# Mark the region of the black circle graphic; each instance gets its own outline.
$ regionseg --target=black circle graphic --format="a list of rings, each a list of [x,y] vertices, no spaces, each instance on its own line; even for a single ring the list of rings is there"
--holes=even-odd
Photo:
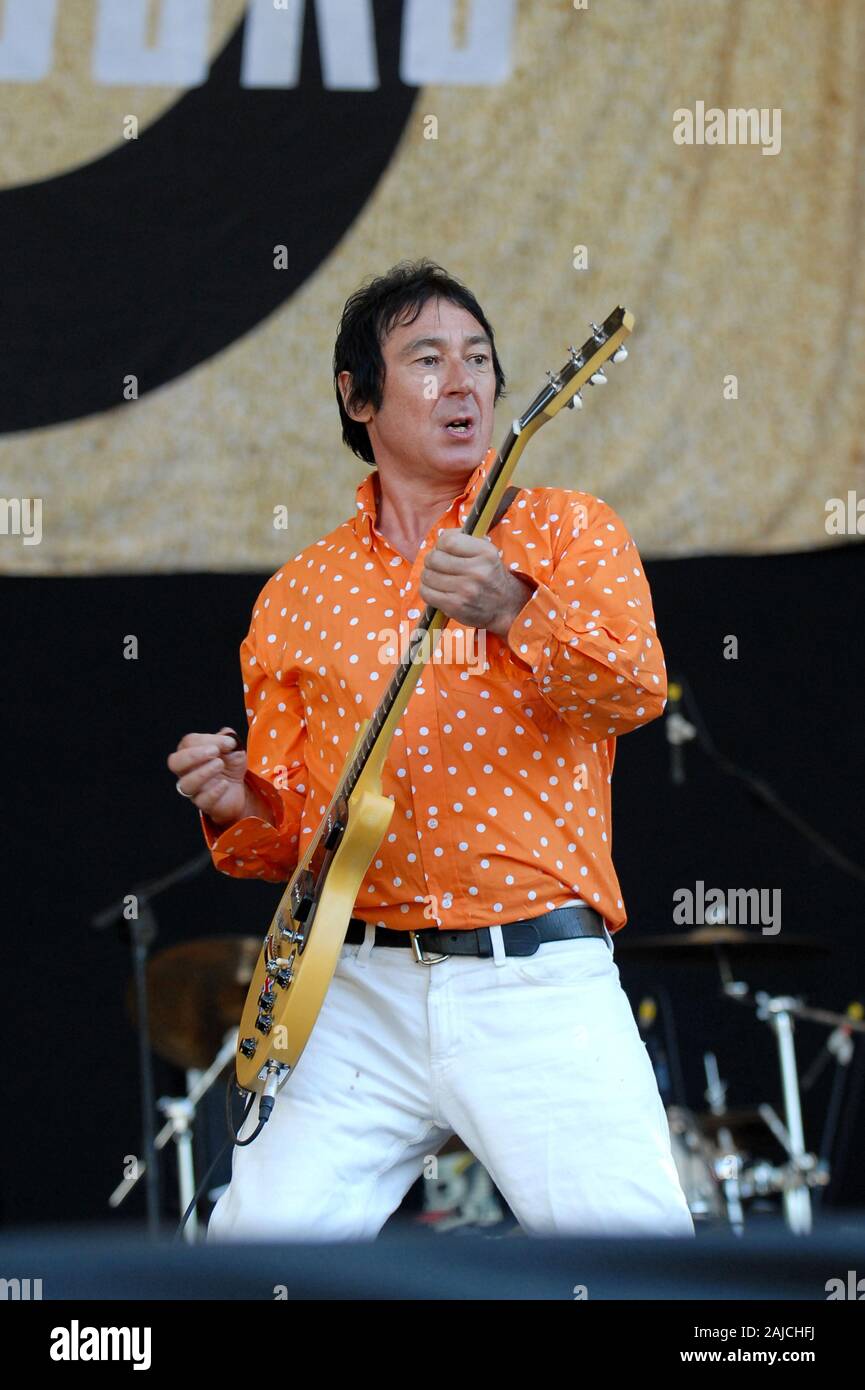
[[[122,405],[123,377],[134,373],[141,396],[210,358],[271,314],[320,266],[352,224],[387,166],[417,94],[398,79],[402,0],[379,0],[374,9],[380,87],[374,90],[326,90],[322,84],[313,4],[306,7],[299,85],[285,90],[246,89],[240,85],[243,22],[214,62],[207,83],[188,92],[146,131],[96,161],[52,179],[0,192],[0,320],[3,326],[4,360],[0,383],[0,434],[65,422]],[[287,245],[288,269],[275,269],[273,247]],[[280,375],[290,374],[291,363],[280,363]]]

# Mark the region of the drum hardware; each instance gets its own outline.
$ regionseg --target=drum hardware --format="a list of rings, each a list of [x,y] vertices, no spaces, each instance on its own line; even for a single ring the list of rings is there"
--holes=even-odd
[[[424,1209],[417,1224],[433,1228],[440,1235],[461,1227],[484,1228],[501,1224],[505,1216],[489,1173],[477,1158],[458,1140],[456,1149],[446,1144],[438,1153],[436,1176],[425,1180],[423,1190]]]
[[[667,1108],[667,1119],[670,1132],[671,1148],[680,1183],[693,1219],[697,1222],[723,1219],[724,1211],[715,1166],[716,1156],[714,1147],[702,1131],[697,1118],[686,1106],[672,1105]]]
[[[181,1210],[185,1211],[193,1197],[195,1186],[192,1140],[192,1128],[198,1104],[233,1060],[237,1043],[237,1028],[226,1032],[221,1048],[209,1067],[201,1072],[191,1069],[187,1071],[187,1095],[180,1097],[163,1097],[157,1105],[169,1117],[155,1138],[155,1150],[160,1151],[173,1137],[177,1156],[178,1186]],[[107,1200],[112,1208],[119,1207],[146,1171],[146,1160],[139,1160],[135,1173],[123,1179]],[[191,1244],[197,1240],[197,1216],[193,1210],[184,1228],[184,1239]]]
[[[723,1193],[727,1217],[734,1234],[741,1236],[744,1231],[744,1218],[740,1181],[744,1165],[744,1158],[734,1140],[726,1105],[727,1083],[721,1080],[716,1055],[708,1051],[704,1056],[704,1066],[707,1082],[705,1097],[709,1105],[711,1114],[718,1121],[716,1142],[718,1151],[714,1163],[714,1170]]]
[[[727,925],[707,925],[676,933],[637,937],[632,940],[616,940],[616,956],[635,962],[658,963],[658,955],[664,956],[664,963],[718,964],[727,959],[741,964],[750,963],[765,964],[769,959],[799,962],[829,954],[830,948],[820,938],[809,936],[786,937],[782,940]]]
[[[152,1239],[159,1235],[159,1195],[158,1167],[156,1163],[154,1083],[152,1070],[149,1016],[150,1003],[147,984],[147,961],[158,932],[156,916],[152,904],[156,897],[179,882],[197,875],[212,865],[212,855],[207,850],[160,877],[133,885],[132,890],[91,917],[89,925],[93,931],[102,931],[114,925],[123,939],[128,937],[132,956],[138,1043],[138,1060],[141,1106],[141,1151],[147,1176],[147,1211],[148,1233]]]
[[[154,1139],[154,1153],[162,1150],[172,1138],[175,1144],[181,1210],[186,1211],[195,1191],[193,1152],[193,1126],[199,1103],[233,1060],[238,1043],[237,1024],[260,949],[257,938],[225,936],[186,942],[157,953],[146,968],[146,991],[150,1000],[149,1017],[152,1052],[186,1073],[186,1095],[160,1098],[156,1107],[168,1118]],[[146,1156],[137,1162],[134,1174],[125,1177],[109,1197],[109,1206],[118,1208],[148,1169]],[[134,1025],[138,1021],[138,991],[131,984],[127,993],[127,1010]],[[184,1239],[193,1243],[197,1237],[196,1212],[192,1212],[184,1228]]]
[[[731,1001],[753,1009],[757,1018],[771,1029],[776,1040],[781,1078],[785,1123],[775,1116],[776,1124],[770,1127],[788,1155],[788,1163],[781,1165],[774,1179],[781,1194],[787,1223],[793,1234],[806,1234],[812,1229],[811,1186],[826,1187],[830,1179],[830,1166],[805,1148],[797,1064],[793,1039],[794,1021],[797,1017],[826,1026],[843,1026],[853,1031],[865,1032],[865,1023],[832,1012],[807,1006],[800,997],[785,995],[773,996],[764,990],[752,993],[745,982],[733,980],[728,961],[723,961],[724,993]]]
[[[748,1198],[775,1195],[798,1189],[804,1184],[809,1188],[821,1188],[826,1186],[830,1179],[829,1167],[821,1161],[810,1162],[797,1171],[791,1163],[773,1164],[766,1160],[758,1160],[746,1165],[742,1178],[742,1196]]]
[[[148,964],[147,975],[153,1052],[179,1069],[200,1070],[208,1067],[221,1046],[227,1030],[236,1028],[260,949],[260,941],[254,937],[221,936],[184,942],[160,951]],[[127,998],[127,1009],[134,1024],[136,1020],[135,999],[130,989]]]
[[[712,924],[676,934],[655,935],[617,943],[617,956],[636,961],[668,961],[717,965],[724,998],[752,1009],[775,1037],[781,1082],[784,1120],[766,1103],[750,1111],[726,1111],[726,1086],[721,1082],[714,1053],[704,1054],[710,1111],[703,1117],[679,1107],[668,1107],[672,1148],[692,1216],[701,1218],[718,1213],[709,1179],[722,1194],[727,1221],[738,1235],[744,1231],[743,1201],[756,1196],[781,1195],[786,1224],[794,1234],[807,1234],[812,1228],[810,1189],[825,1190],[831,1178],[830,1163],[806,1149],[801,1108],[801,1094],[793,1035],[795,1018],[834,1028],[833,1039],[826,1046],[839,1067],[848,1065],[852,1054],[852,1033],[865,1031],[860,1009],[847,1015],[806,1005],[800,997],[751,990],[748,984],[734,975],[733,964],[805,960],[829,953],[829,947],[820,938],[800,936],[778,940],[773,936],[756,935],[724,923],[722,911]],[[735,1137],[745,1124],[770,1130],[788,1158],[779,1165],[745,1151]]]

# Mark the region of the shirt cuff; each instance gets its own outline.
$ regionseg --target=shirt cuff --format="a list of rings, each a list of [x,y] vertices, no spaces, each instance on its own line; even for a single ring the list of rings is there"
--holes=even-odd
[[[209,850],[237,852],[254,841],[260,841],[262,828],[272,829],[276,837],[284,830],[285,806],[283,800],[269,782],[255,773],[247,770],[245,781],[256,794],[265,802],[269,810],[268,821],[258,816],[247,816],[226,825],[216,825],[205,812],[200,812],[201,826]],[[220,843],[225,836],[225,843]]]
[[[567,606],[544,582],[534,581],[537,586],[534,592],[513,622],[506,635],[506,643],[513,657],[534,671],[548,663],[551,654],[549,643],[551,638],[556,638],[565,625]],[[529,579],[518,571],[512,571],[519,577]]]

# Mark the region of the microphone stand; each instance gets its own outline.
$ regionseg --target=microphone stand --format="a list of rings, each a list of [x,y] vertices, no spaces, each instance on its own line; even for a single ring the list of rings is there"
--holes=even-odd
[[[682,786],[686,781],[684,765],[683,745],[697,737],[697,729],[681,714],[681,704],[683,691],[681,682],[670,678],[668,685],[668,698],[665,716],[665,736],[670,749],[670,777],[673,785]]]
[[[697,704],[696,699],[685,676],[681,674],[677,686],[668,685],[675,697],[668,700],[668,707],[672,706],[670,717],[673,721],[671,733],[668,725],[668,741],[671,746],[671,757],[681,758],[681,743],[689,741],[692,736],[687,730],[692,730],[698,745],[723,773],[743,783],[754,797],[811,844],[838,869],[861,882],[865,882],[865,866],[856,863],[840,851],[784,802],[765,779],[740,766],[716,748]],[[694,722],[677,721],[678,705],[683,696]],[[673,764],[671,774],[673,782],[685,780],[681,765]]]
[[[91,917],[90,928],[100,932],[117,922],[122,936],[124,923],[128,929],[131,948],[138,1021],[138,1059],[141,1105],[142,1147],[145,1163],[147,1218],[148,1235],[153,1239],[158,1238],[160,1197],[158,1168],[156,1162],[154,1089],[147,986],[147,962],[151,947],[158,933],[156,917],[150,901],[176,883],[195,876],[213,861],[209,850],[159,878],[148,880],[134,887],[132,892],[137,904],[136,915],[128,916],[127,894]]]

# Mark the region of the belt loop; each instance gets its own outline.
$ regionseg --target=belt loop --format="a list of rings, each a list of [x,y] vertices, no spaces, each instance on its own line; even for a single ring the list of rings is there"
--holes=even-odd
[[[507,961],[501,926],[493,925],[489,929],[494,961],[496,966],[499,967],[506,965]]]
[[[613,940],[602,918],[602,925],[604,937],[609,948],[611,955],[614,956],[614,947]]]
[[[374,945],[376,929],[375,924],[367,923],[363,942],[360,944],[358,952],[355,958],[356,964],[364,967],[368,965],[371,952]]]

